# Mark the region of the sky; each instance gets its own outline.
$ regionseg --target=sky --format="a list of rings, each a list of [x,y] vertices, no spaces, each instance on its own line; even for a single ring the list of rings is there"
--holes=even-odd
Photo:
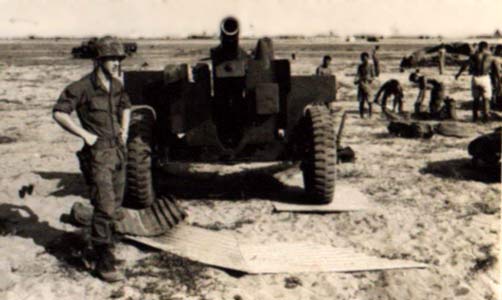
[[[31,35],[48,37],[55,36],[68,36],[74,37],[110,34],[122,37],[161,37],[170,36],[181,37],[193,34],[213,34],[217,32],[220,20],[227,15],[237,16],[241,24],[241,34],[249,36],[273,35],[311,35],[332,33],[342,36],[364,33],[382,35],[437,35],[457,37],[479,34],[493,34],[497,28],[502,31],[502,0],[302,0],[126,0],[0,0],[0,37],[21,37]]]

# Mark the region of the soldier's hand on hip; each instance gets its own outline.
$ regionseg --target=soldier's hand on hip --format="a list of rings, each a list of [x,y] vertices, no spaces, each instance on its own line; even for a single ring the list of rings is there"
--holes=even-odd
[[[92,134],[88,133],[90,134],[86,134],[83,138],[85,143],[89,146],[91,146],[95,144],[98,138],[96,135]]]

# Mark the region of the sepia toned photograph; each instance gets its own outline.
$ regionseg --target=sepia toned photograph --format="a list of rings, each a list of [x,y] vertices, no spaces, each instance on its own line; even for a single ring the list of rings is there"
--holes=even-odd
[[[13,300],[269,300],[502,300],[500,260],[501,205],[502,91],[502,0],[143,0],[0,0],[0,299]]]

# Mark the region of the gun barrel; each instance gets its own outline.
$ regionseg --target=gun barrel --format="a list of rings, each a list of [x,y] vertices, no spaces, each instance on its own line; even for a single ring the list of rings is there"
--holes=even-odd
[[[220,34],[222,39],[238,39],[239,31],[239,24],[238,20],[234,17],[227,17],[222,20],[220,27]]]
[[[225,57],[229,58],[233,58],[238,55],[239,47],[239,31],[240,29],[238,20],[234,17],[227,17],[222,20],[220,27],[220,40],[222,49]]]

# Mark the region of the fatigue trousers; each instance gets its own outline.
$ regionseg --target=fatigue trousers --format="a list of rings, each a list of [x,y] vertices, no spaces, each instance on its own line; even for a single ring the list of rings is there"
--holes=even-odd
[[[126,153],[125,146],[118,142],[111,142],[99,139],[93,147],[85,146],[77,155],[79,158],[81,168],[87,183],[90,187],[91,201],[94,209],[91,227],[91,240],[94,246],[105,246],[113,244],[114,220],[118,218],[117,213],[122,204],[125,190],[126,174]]]
[[[360,117],[364,119],[364,104],[367,103],[368,107],[368,114],[370,118],[372,115],[372,104],[370,100],[369,100],[371,96],[371,90],[369,84],[370,83],[362,83],[364,84],[359,84],[358,88],[358,92],[357,96],[359,104],[359,109]]]

